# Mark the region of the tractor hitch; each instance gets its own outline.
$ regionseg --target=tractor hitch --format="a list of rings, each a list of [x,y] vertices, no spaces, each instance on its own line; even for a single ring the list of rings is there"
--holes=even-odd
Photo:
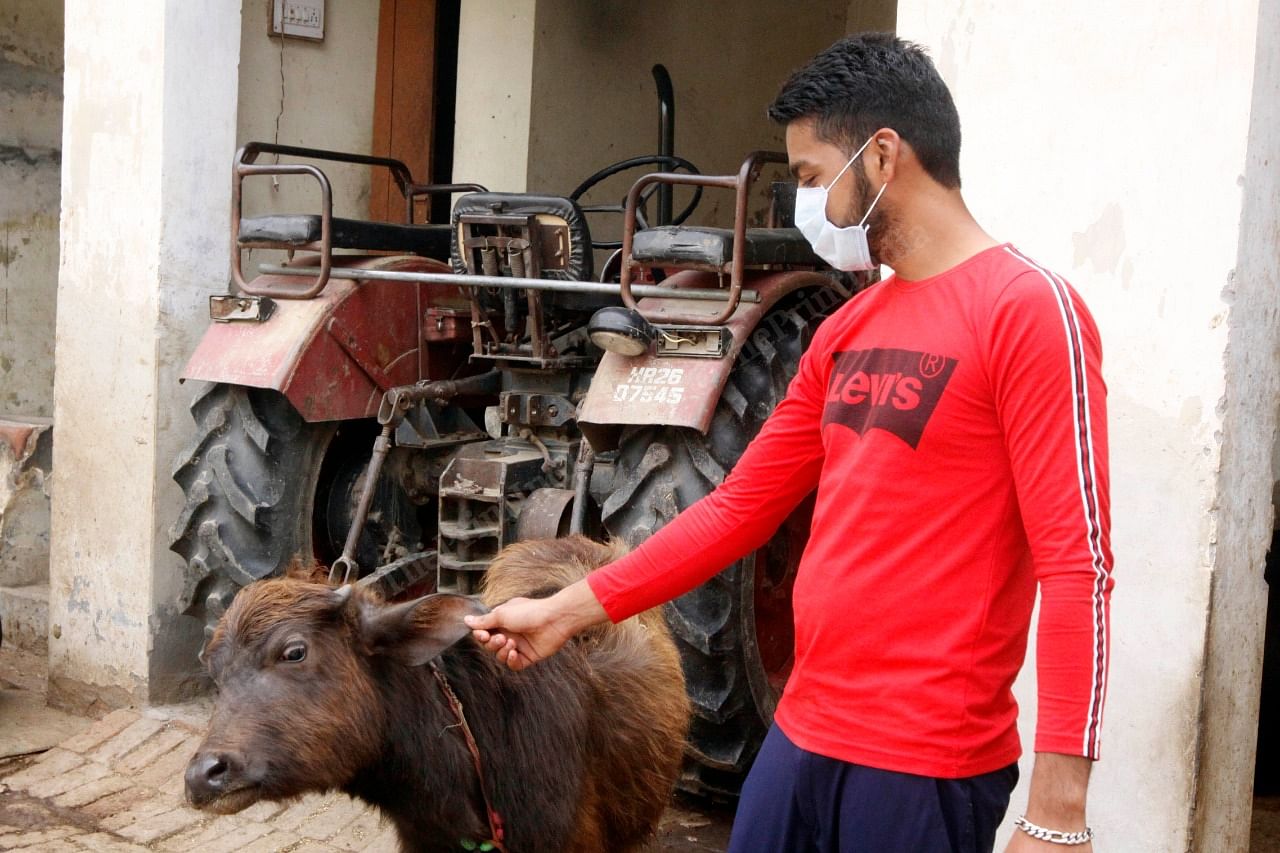
[[[373,445],[373,450],[356,511],[345,541],[343,551],[330,568],[328,579],[330,584],[348,584],[359,578],[360,569],[355,556],[370,510],[383,464],[393,444],[393,435],[410,410],[417,404],[427,401],[445,401],[461,394],[494,392],[499,384],[501,375],[497,370],[457,380],[421,381],[415,384],[387,389],[379,408],[378,420],[382,428]]]

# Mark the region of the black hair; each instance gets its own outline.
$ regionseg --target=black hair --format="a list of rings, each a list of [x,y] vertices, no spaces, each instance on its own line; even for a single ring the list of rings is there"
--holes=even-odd
[[[959,157],[961,138],[959,118],[952,96],[923,47],[887,33],[867,33],[841,39],[791,75],[768,109],[770,119],[784,125],[799,119],[813,119],[819,138],[838,146],[851,155],[880,127],[893,128],[912,148],[927,173],[937,182],[952,189],[960,186]]]

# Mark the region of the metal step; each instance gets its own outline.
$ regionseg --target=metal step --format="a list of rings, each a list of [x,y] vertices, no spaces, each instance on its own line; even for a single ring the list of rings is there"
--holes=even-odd
[[[485,560],[475,561],[464,561],[442,555],[439,559],[440,567],[459,572],[471,572],[482,573],[489,567],[489,561]]]
[[[467,500],[481,501],[491,503],[497,503],[501,501],[502,496],[494,492],[490,492],[486,490],[475,491],[450,487],[440,488],[439,493],[441,497],[449,497]]]
[[[436,551],[425,551],[412,554],[387,564],[357,581],[357,585],[376,590],[386,599],[391,599],[421,581],[434,578],[436,570]]]
[[[465,541],[488,537],[498,537],[501,529],[496,525],[473,527],[464,526],[452,521],[440,521],[439,526],[439,532],[442,537],[448,539]]]

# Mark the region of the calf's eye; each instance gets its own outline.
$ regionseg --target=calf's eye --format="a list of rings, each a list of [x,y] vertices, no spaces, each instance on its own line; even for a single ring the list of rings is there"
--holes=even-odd
[[[301,662],[306,658],[307,650],[305,645],[300,643],[288,645],[281,654],[281,660],[287,662]]]

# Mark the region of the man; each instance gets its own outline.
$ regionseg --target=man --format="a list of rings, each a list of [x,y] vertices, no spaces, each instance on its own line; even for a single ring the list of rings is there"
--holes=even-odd
[[[472,623],[476,638],[516,670],[547,657],[588,624],[624,618],[677,596],[763,543],[806,494],[818,489],[812,531],[794,588],[795,665],[765,742],[744,786],[730,846],[732,851],[990,851],[1016,778],[1020,748],[1011,685],[1022,664],[1036,588],[1040,590],[1036,756],[1027,809],[1007,850],[1091,849],[1084,807],[1091,762],[1097,758],[1106,681],[1111,570],[1105,400],[1097,331],[1082,301],[1061,278],[982,230],[960,196],[958,115],[946,86],[921,48],[879,33],[843,39],[792,76],[768,111],[785,129],[790,168],[798,182],[796,224],[832,266],[853,270],[886,263],[895,274],[853,298],[820,326],[783,401],[723,484],[629,555],[545,601],[514,600]]]

